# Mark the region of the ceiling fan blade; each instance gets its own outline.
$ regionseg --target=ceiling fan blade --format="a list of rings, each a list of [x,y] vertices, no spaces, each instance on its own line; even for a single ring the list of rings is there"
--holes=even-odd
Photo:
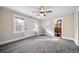
[[[47,14],[43,13],[44,16],[47,16],[45,15]]]
[[[41,12],[31,11],[35,13],[39,13]]]
[[[49,10],[51,11],[46,11],[46,13],[51,13],[53,11]]]
[[[41,6],[40,11],[43,12],[44,12],[44,8],[45,7]]]
[[[37,16],[39,16],[41,14],[39,13]]]
[[[42,16],[46,16],[46,14],[44,13],[42,13]],[[39,13],[37,16],[39,16],[41,14]]]

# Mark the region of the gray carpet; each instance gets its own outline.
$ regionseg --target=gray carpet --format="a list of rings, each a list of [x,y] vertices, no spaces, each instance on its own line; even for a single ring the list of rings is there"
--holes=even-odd
[[[26,38],[28,39],[23,39],[18,41],[3,45],[0,46],[0,53],[78,53],[79,51],[78,47],[75,45],[74,41],[69,40],[65,39],[54,38],[47,36],[35,36],[37,37]]]

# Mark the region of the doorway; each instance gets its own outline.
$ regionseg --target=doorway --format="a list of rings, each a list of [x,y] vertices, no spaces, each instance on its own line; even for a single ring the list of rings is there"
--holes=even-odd
[[[58,18],[55,22],[54,29],[54,36],[57,37],[62,37],[63,31],[62,32],[63,28],[63,20],[62,22],[63,19],[61,17],[59,20]]]

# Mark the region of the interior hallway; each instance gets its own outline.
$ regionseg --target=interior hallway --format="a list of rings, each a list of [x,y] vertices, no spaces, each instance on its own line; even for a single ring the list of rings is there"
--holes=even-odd
[[[0,46],[0,52],[3,53],[57,53],[55,52],[60,53],[78,53],[79,51],[78,47],[75,45],[74,41],[65,39],[59,39],[58,41],[58,38],[54,38],[47,36],[36,36],[34,37],[33,37],[21,40],[7,44]]]

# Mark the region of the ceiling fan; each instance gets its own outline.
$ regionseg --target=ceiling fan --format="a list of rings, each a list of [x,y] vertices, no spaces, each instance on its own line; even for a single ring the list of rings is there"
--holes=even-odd
[[[53,10],[46,11],[44,6],[42,6],[41,5],[40,10],[39,12],[35,11],[32,12],[37,13],[39,14],[37,16],[41,15],[46,16],[47,13],[51,13],[52,11]]]

